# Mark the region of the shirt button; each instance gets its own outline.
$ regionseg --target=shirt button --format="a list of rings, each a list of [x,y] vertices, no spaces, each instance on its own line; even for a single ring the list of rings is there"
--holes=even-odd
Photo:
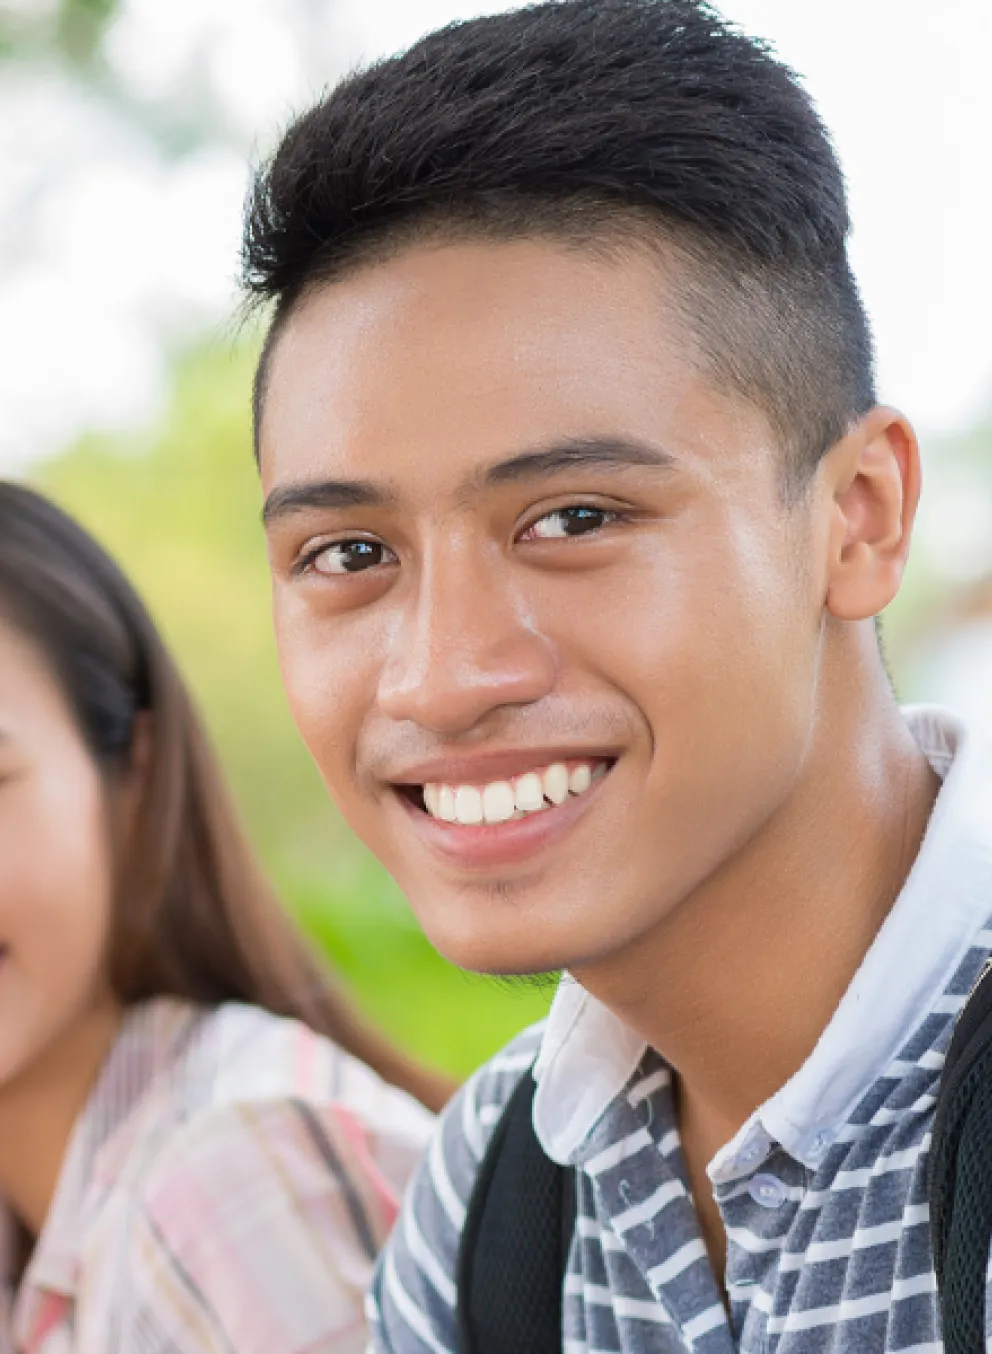
[[[778,1208],[785,1201],[787,1194],[787,1188],[781,1180],[774,1176],[767,1174],[757,1174],[749,1184],[749,1193],[752,1199],[761,1206],[768,1209]]]
[[[763,1138],[758,1137],[753,1139],[740,1150],[735,1159],[735,1165],[746,1167],[754,1165],[767,1154],[767,1143]]]
[[[810,1157],[817,1160],[824,1156],[831,1145],[832,1141],[832,1136],[827,1130],[820,1130],[814,1135],[809,1144],[808,1151]]]

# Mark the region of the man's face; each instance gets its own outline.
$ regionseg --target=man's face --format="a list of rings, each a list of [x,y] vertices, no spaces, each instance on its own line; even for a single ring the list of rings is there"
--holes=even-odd
[[[325,287],[299,306],[275,345],[261,432],[261,462],[281,664],[295,718],[336,802],[356,831],[390,869],[436,947],[463,968],[510,973],[589,965],[637,944],[769,824],[797,781],[811,740],[823,601],[809,509],[782,505],[780,454],[762,414],[702,376],[659,264],[634,254],[610,260],[551,242],[419,245]]]

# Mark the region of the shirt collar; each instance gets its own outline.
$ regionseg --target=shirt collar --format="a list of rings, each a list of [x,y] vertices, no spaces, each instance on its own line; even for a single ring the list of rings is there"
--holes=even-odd
[[[568,1165],[612,1101],[621,1093],[643,1057],[647,1045],[638,1035],[566,973],[562,977],[550,1010],[533,1074],[537,1082],[533,1114],[535,1131],[547,1155],[560,1164]]]
[[[767,1101],[710,1164],[714,1180],[737,1174],[740,1144],[763,1134],[778,1142],[797,1159],[813,1167],[867,1090],[899,1050],[908,1034],[939,1000],[992,909],[992,751],[948,712],[932,707],[909,707],[904,713],[918,743],[943,782],[921,849],[904,887],[812,1054],[789,1082]],[[534,1073],[538,1083],[534,1104],[534,1128],[547,1154],[563,1165],[571,1161],[613,1100],[623,1091],[647,1049],[645,1043],[599,1001],[566,976],[554,999]],[[866,1039],[865,1010],[871,1010],[870,1039]]]

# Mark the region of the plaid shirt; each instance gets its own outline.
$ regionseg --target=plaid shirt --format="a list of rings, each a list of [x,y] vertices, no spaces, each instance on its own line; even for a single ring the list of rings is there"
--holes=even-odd
[[[209,1011],[171,1000],[159,1000],[131,1009],[70,1139],[48,1217],[21,1283],[13,1286],[13,1222],[0,1202],[0,1354],[324,1354],[350,1354],[364,1345],[363,1297],[376,1253],[394,1220],[397,1199],[430,1131],[431,1116],[403,1093],[382,1083],[369,1069],[302,1025],[235,1003]]]

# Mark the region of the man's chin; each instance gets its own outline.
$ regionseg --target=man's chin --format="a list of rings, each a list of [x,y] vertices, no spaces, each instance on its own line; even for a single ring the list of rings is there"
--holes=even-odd
[[[504,979],[508,982],[553,985],[566,964],[538,953],[531,953],[518,945],[509,951],[502,947],[479,945],[445,945],[437,943],[428,935],[435,949],[452,964],[466,972],[489,978]]]
[[[435,925],[422,919],[424,931],[432,946],[449,962],[462,970],[482,976],[504,979],[510,982],[553,986],[562,970],[579,961],[575,948],[560,937],[537,937],[525,923],[510,929],[481,927],[476,926],[457,931],[446,925]]]

